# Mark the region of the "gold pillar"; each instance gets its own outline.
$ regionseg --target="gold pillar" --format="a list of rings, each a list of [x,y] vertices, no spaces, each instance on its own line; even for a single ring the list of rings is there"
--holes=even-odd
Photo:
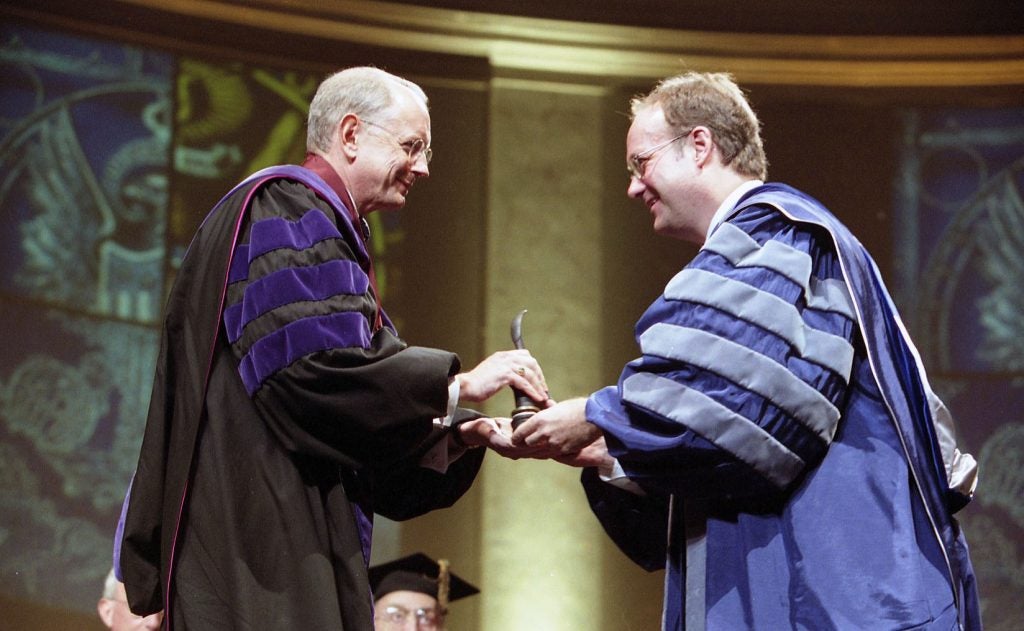
[[[491,91],[485,330],[486,349],[510,348],[509,322],[521,308],[530,310],[524,321],[525,342],[542,364],[554,398],[585,395],[600,383],[600,347],[592,343],[599,338],[601,293],[601,187],[603,92],[597,88],[496,78]],[[483,585],[482,630],[491,631],[534,629],[575,631],[601,627],[601,528],[588,509],[579,481],[579,470],[552,462],[490,458],[485,461],[481,553]],[[508,417],[514,401],[496,396],[487,411]]]

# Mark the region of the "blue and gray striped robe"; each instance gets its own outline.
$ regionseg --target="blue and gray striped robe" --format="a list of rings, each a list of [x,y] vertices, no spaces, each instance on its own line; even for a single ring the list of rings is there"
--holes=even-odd
[[[618,384],[591,395],[586,417],[603,430],[611,453],[646,494],[633,494],[601,481],[592,469],[582,476],[592,507],[611,537],[632,559],[649,570],[666,568],[664,629],[945,629],[980,626],[973,574],[963,538],[952,514],[966,502],[974,460],[950,448],[946,458],[968,473],[947,470],[941,445],[948,429],[937,425],[939,407],[869,255],[851,234],[816,201],[785,185],[768,184],[750,191],[712,233],[693,261],[674,277],[635,327],[642,356],[626,365]]]

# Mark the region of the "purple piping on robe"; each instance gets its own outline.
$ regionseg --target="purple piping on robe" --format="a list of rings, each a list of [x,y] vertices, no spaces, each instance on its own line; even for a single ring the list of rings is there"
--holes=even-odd
[[[114,538],[113,555],[113,567],[115,578],[120,582],[124,582],[120,564],[121,548],[125,524],[132,484],[134,481],[134,474],[133,474],[124,498],[117,525]]]

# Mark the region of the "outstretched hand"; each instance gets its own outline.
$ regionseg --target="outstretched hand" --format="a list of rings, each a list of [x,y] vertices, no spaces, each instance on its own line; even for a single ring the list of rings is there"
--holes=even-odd
[[[577,398],[555,404],[535,414],[519,426],[512,435],[512,441],[516,446],[533,448],[536,454],[530,457],[565,458],[578,454],[603,436],[600,428],[587,421],[585,414],[586,398]]]
[[[604,437],[603,435],[577,452],[566,456],[562,456],[554,458],[560,463],[575,467],[583,468],[588,467],[597,467],[603,470],[610,470],[614,465],[615,461],[608,452]]]
[[[586,399],[574,399],[560,404],[554,404],[525,421],[513,432],[510,418],[480,418],[461,423],[457,429],[461,442],[471,447],[487,447],[504,457],[512,459],[526,458],[549,459],[574,467],[600,467],[610,469],[614,462],[607,449],[604,437],[599,428],[586,421],[585,416]]]
[[[462,442],[471,447],[487,447],[504,457],[512,459],[532,457],[541,450],[533,447],[517,445],[512,442],[511,419],[499,417],[497,418],[480,418],[461,423],[456,430],[460,432]]]
[[[505,387],[510,386],[521,391],[542,407],[551,405],[549,394],[543,372],[539,364],[527,349],[496,352],[469,371],[458,375],[460,386],[460,400],[475,402],[485,401]]]

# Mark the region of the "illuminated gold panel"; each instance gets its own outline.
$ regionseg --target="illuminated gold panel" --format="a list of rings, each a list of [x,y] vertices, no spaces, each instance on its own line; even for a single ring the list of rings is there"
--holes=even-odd
[[[999,86],[1024,84],[1024,36],[929,37],[812,36],[714,33],[583,23],[430,8],[357,0],[323,0],[311,8],[309,2],[297,0],[120,0],[124,2],[177,12],[185,15],[322,38],[412,50],[486,58],[496,70],[575,74],[599,80],[659,78],[686,69],[731,71],[741,83],[820,86],[911,87]]]
[[[520,309],[529,309],[524,319],[524,340],[542,364],[553,395],[557,398],[585,395],[600,386],[600,327],[603,315],[593,307],[602,303],[601,268],[602,185],[601,180],[603,98],[600,93],[582,87],[579,93],[554,92],[544,83],[495,81],[491,91],[489,220],[487,230],[486,349],[509,348],[509,322]],[[485,466],[481,556],[483,579],[481,630],[496,631],[602,629],[602,547],[605,537],[588,507],[579,480],[579,471],[553,462],[488,459]],[[488,410],[507,417],[513,399],[500,397]]]

